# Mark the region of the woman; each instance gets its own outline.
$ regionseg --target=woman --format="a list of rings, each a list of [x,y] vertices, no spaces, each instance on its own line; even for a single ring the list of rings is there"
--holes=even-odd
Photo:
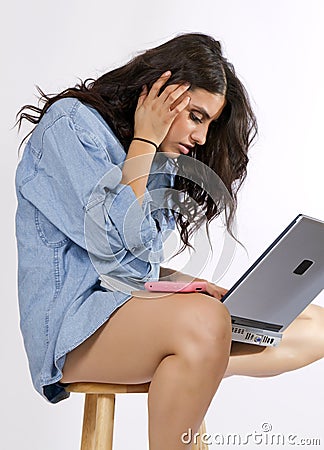
[[[79,381],[126,383],[151,382],[149,394],[149,437],[151,450],[185,448],[179,437],[188,428],[197,430],[223,376],[236,374],[268,376],[297,368],[323,357],[323,341],[313,339],[313,335],[324,323],[323,308],[312,306],[288,328],[279,348],[260,349],[241,344],[231,346],[231,326],[229,313],[219,300],[227,290],[208,282],[208,294],[172,294],[148,300],[138,291],[132,296],[133,290],[147,281],[161,278],[179,281],[189,279],[186,275],[161,267],[162,237],[177,224],[184,247],[189,246],[189,236],[204,223],[224,212],[230,232],[236,205],[236,193],[246,174],[247,153],[256,131],[256,122],[247,95],[232,66],[222,55],[220,44],[209,36],[195,33],[179,36],[156,48],[146,51],[122,67],[105,74],[97,80],[88,80],[53,97],[43,95],[44,108],[26,106],[20,111],[19,122],[26,119],[37,125],[28,141],[17,171],[17,236],[19,256],[19,295],[22,331],[35,389],[53,403],[65,399],[64,383]],[[198,162],[218,175],[226,189],[211,193],[204,186],[204,169],[201,184],[178,174],[193,171],[196,177]],[[159,206],[156,194],[160,189],[167,194]]]

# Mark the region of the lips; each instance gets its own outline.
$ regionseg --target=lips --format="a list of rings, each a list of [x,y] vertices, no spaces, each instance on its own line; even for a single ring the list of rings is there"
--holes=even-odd
[[[190,150],[191,150],[195,147],[193,145],[189,144],[179,143],[180,151],[184,154],[188,154]]]

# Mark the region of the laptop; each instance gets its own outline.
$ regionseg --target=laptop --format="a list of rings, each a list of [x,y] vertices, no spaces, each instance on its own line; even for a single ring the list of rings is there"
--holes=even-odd
[[[289,325],[324,288],[324,222],[320,220],[299,214],[243,275],[223,297],[221,301],[227,306],[232,318],[232,340],[262,346],[276,346],[281,342],[283,332]]]

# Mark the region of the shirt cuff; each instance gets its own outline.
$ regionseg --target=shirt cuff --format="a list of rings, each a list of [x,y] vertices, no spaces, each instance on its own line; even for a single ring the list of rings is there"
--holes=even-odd
[[[134,251],[141,249],[150,247],[157,233],[157,231],[154,220],[151,216],[150,209],[150,204],[152,200],[151,196],[146,189],[141,206],[131,186],[120,184],[112,191],[108,192],[104,204],[105,210],[108,217],[116,228],[121,238],[126,249]]]

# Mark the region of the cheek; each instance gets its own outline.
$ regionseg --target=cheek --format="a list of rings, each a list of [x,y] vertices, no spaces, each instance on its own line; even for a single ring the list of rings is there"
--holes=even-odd
[[[186,114],[182,113],[180,113],[175,119],[172,124],[169,130],[169,135],[172,136],[180,136],[189,132],[190,132],[190,123],[188,119],[187,118]]]

